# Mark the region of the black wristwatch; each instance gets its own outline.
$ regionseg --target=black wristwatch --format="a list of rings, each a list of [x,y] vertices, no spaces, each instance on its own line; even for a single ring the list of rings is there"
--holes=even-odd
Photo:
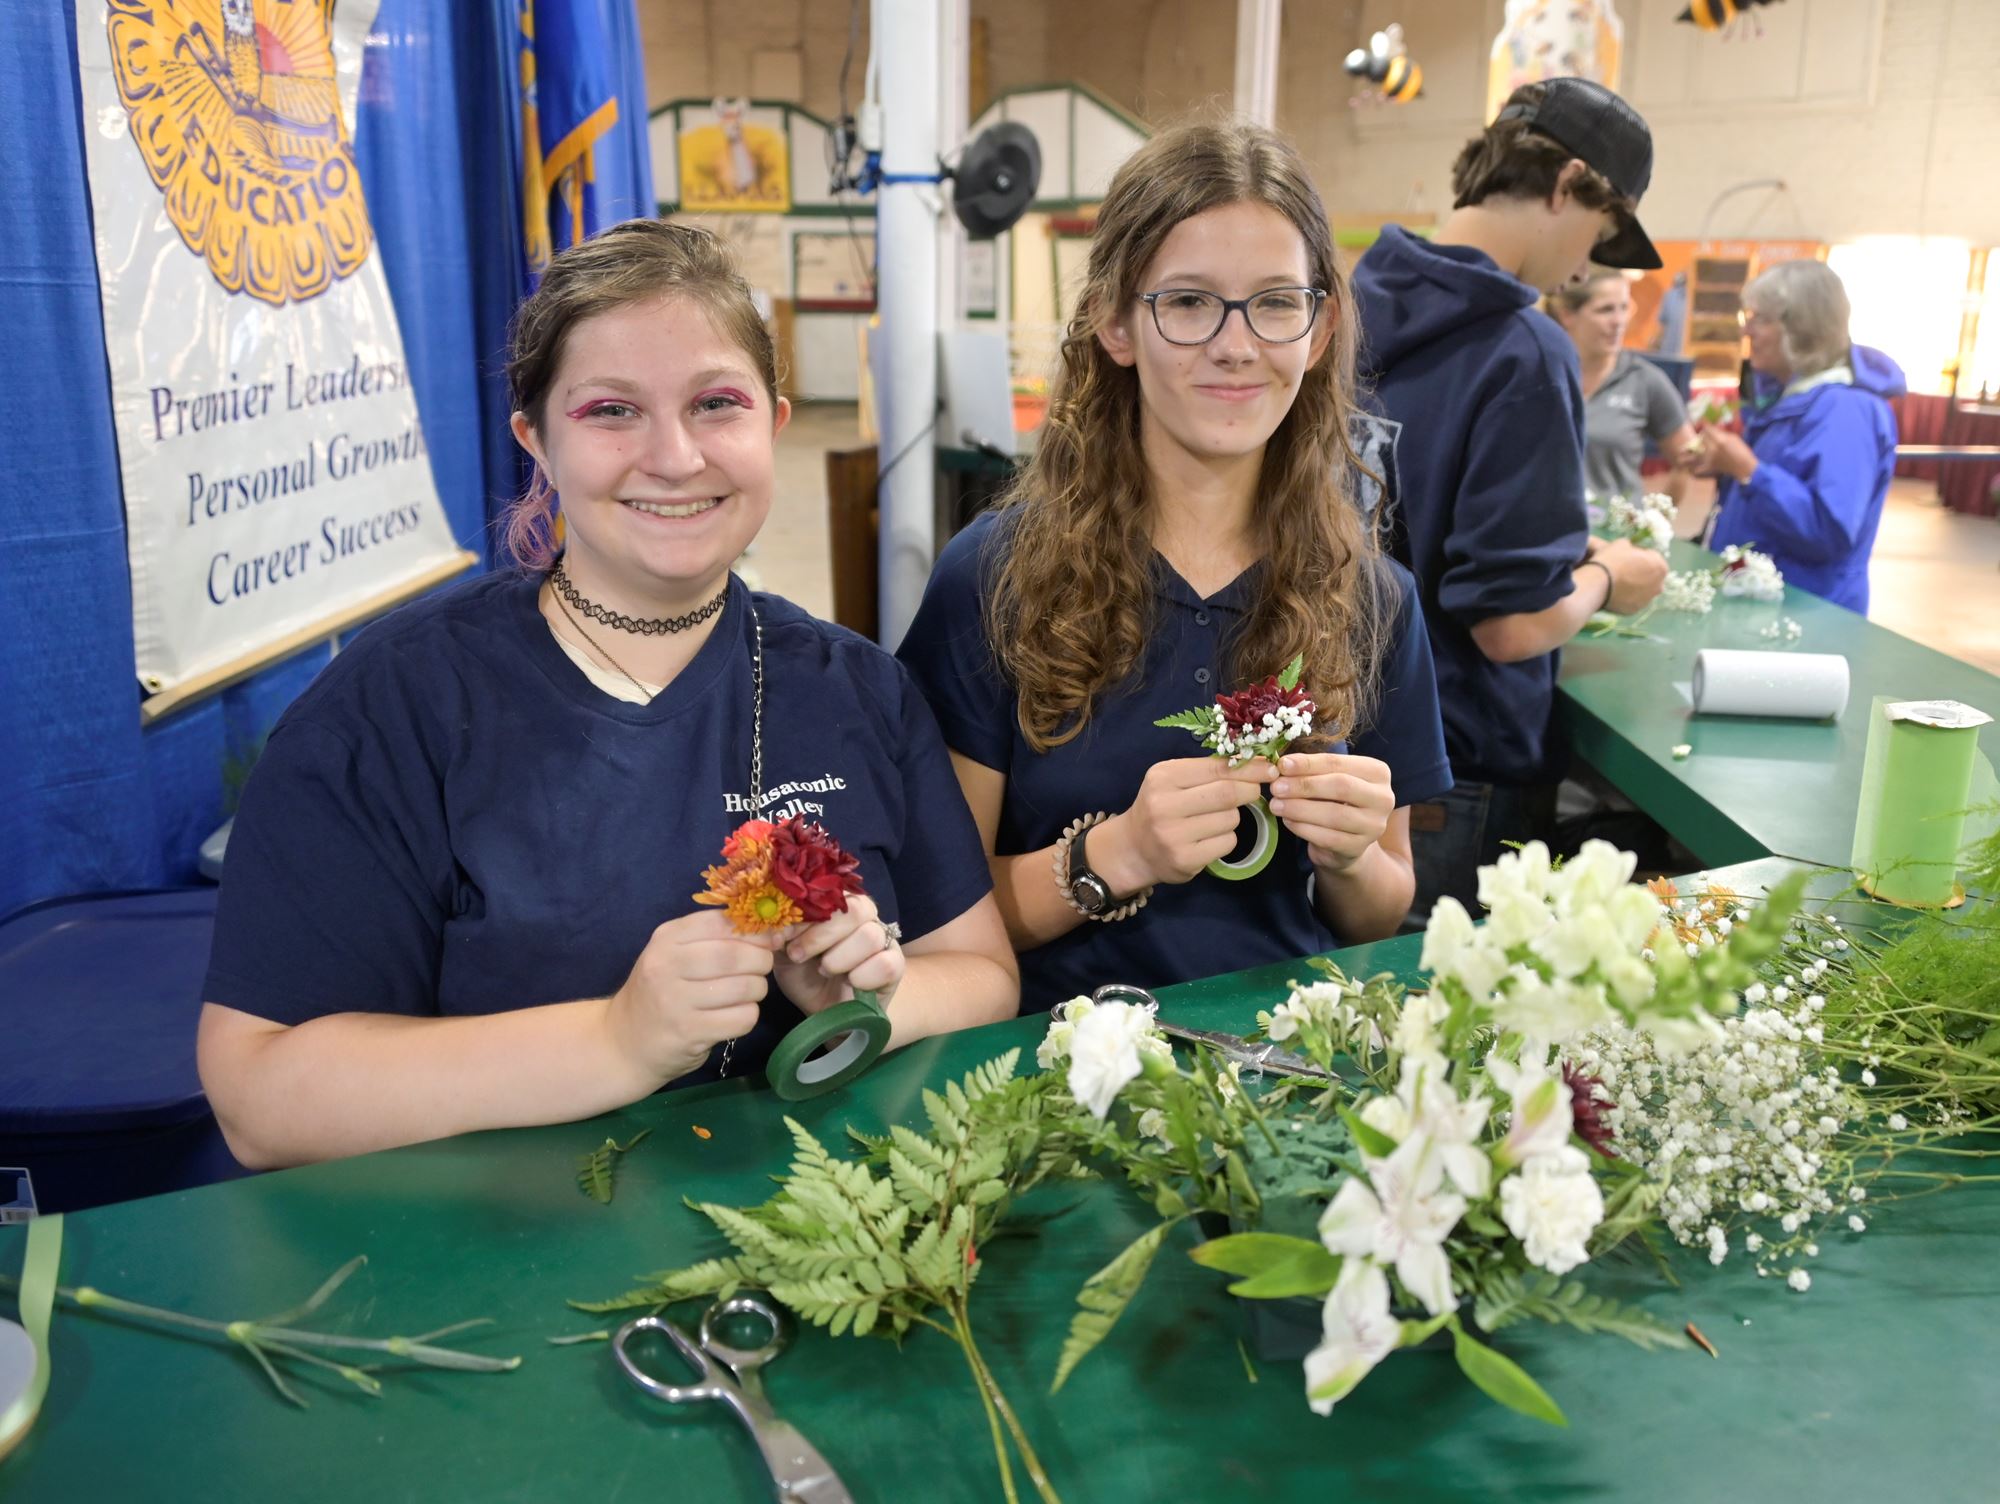
[[[1113,906],[1113,896],[1106,881],[1088,867],[1085,850],[1086,828],[1078,831],[1070,844],[1068,856],[1067,889],[1069,898],[1073,905],[1087,916],[1095,917],[1109,911]]]

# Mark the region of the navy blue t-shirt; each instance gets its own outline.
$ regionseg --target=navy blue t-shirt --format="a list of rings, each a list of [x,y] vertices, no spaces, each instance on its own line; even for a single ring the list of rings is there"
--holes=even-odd
[[[762,620],[765,679],[763,779],[766,819],[797,813],[819,822],[859,859],[867,893],[910,941],[964,914],[992,887],[983,849],[932,715],[905,671],[876,645],[732,579],[722,618],[690,664],[647,706],[618,701],[592,685],[552,636],[536,605],[539,578],[496,572],[408,606],[369,629],[333,660],[279,722],[249,780],[229,843],[205,998],[290,1026],[328,1013],[481,1014],[610,994],[621,985],[656,926],[696,910],[693,898],[728,833],[746,818],[752,742],[751,602]],[[756,1029],[732,1052],[731,1075],[754,1073],[801,1014],[773,988]],[[707,1066],[674,1084],[713,1078],[719,1049]]]
[[[1373,388],[1372,403],[1394,434],[1394,486],[1385,534],[1388,548],[1415,576],[1435,658],[1447,747],[1457,780],[1524,785],[1560,776],[1560,758],[1549,737],[1558,664],[1556,652],[1505,665],[1488,659],[1471,636],[1473,627],[1488,618],[1544,610],[1573,592],[1572,570],[1586,553],[1588,531],[1583,470],[1584,412],[1576,348],[1559,326],[1532,307],[1538,294],[1471,246],[1434,246],[1390,225],[1357,265],[1353,282],[1363,330],[1362,368]]]
[[[944,551],[898,654],[930,700],[951,749],[1007,776],[995,850],[1005,856],[1049,847],[1079,815],[1129,809],[1148,768],[1156,762],[1204,755],[1190,734],[1151,723],[1240,687],[1228,681],[1227,645],[1255,601],[1255,569],[1204,600],[1157,555],[1154,624],[1141,669],[1126,685],[1101,698],[1079,736],[1043,754],[1030,749],[1018,725],[1016,692],[1001,676],[983,624],[983,602],[1007,541],[1004,522],[987,513],[954,538]],[[1339,944],[1312,906],[1307,846],[1281,829],[1278,850],[1261,875],[1237,882],[1202,875],[1185,884],[1160,885],[1136,916],[1109,924],[1087,921],[1064,936],[1020,956],[1024,1012],[1038,1011],[1111,982],[1158,986],[1325,951]],[[1370,728],[1355,739],[1351,751],[1388,763],[1399,806],[1435,797],[1452,786],[1442,739],[1430,652],[1406,572],[1384,561],[1399,602]]]

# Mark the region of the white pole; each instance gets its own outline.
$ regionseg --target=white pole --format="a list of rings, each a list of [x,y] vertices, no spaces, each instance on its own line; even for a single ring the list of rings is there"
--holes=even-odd
[[[938,123],[939,154],[952,155],[967,141],[969,129],[970,0],[941,0],[938,81],[939,112]],[[937,220],[939,328],[948,331],[960,327],[965,315],[961,271],[967,235],[954,212],[941,212]],[[947,436],[947,443],[956,442],[955,436]],[[940,190],[948,197],[948,186]]]
[[[935,558],[935,441],[939,275],[938,186],[912,182],[884,182],[878,194],[878,306],[881,324],[872,354],[880,421],[879,641],[892,649],[899,643],[915,613]],[[885,176],[936,174],[939,151],[940,15],[936,0],[878,0],[876,15],[882,25],[870,42],[879,55],[883,132],[882,169]]]
[[[1234,106],[1236,114],[1265,127],[1275,127],[1276,117],[1281,0],[1238,0]]]

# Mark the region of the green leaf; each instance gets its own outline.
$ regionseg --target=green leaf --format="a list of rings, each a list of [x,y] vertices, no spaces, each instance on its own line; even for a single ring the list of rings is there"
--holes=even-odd
[[[1246,1277],[1227,1287],[1230,1294],[1246,1298],[1269,1299],[1324,1296],[1338,1280],[1342,1260],[1314,1240],[1262,1232],[1246,1232],[1207,1241],[1189,1252],[1199,1265]]]
[[[1285,690],[1291,690],[1296,688],[1302,675],[1303,665],[1303,654],[1294,657],[1286,666],[1278,677],[1279,687]]]
[[[629,1152],[651,1133],[651,1128],[641,1130],[623,1145],[608,1137],[600,1147],[579,1158],[576,1179],[582,1192],[603,1205],[612,1201],[614,1168],[617,1158]]]
[[[1363,1154],[1372,1158],[1385,1159],[1391,1156],[1398,1147],[1397,1142],[1380,1130],[1369,1125],[1343,1104],[1337,1111]]]
[[[1567,1427],[1567,1420],[1558,1406],[1528,1374],[1510,1359],[1470,1337],[1457,1322],[1452,1322],[1455,1356],[1461,1369],[1476,1387],[1496,1401],[1519,1413],[1559,1427]]]
[[[367,1262],[366,1254],[356,1256],[331,1274],[305,1302],[286,1311],[264,1318],[257,1324],[266,1327],[285,1327],[295,1325],[301,1320],[317,1311],[340,1287],[347,1279]]]
[[[1463,1219],[1465,1225],[1473,1231],[1485,1237],[1501,1238],[1506,1236],[1506,1230],[1502,1224],[1483,1208],[1475,1207],[1467,1211]]]
[[[1593,1293],[1577,1281],[1564,1282],[1555,1275],[1537,1271],[1527,1276],[1509,1268],[1481,1274],[1474,1300],[1473,1321],[1490,1334],[1529,1317],[1595,1334],[1618,1336],[1644,1349],[1686,1349],[1692,1345],[1684,1332],[1639,1309]]]
[[[1059,1391],[1073,1369],[1109,1332],[1140,1287],[1165,1236],[1177,1223],[1169,1221],[1156,1225],[1131,1243],[1112,1261],[1092,1275],[1079,1292],[1076,1302],[1080,1308],[1073,1318],[1051,1387],[1051,1393]]]
[[[1216,729],[1216,713],[1211,705],[1181,712],[1156,720],[1153,725],[1166,729],[1183,729],[1200,736],[1212,734]]]
[[[1423,1321],[1404,1320],[1401,1324],[1401,1334],[1398,1346],[1405,1348],[1417,1347],[1451,1322],[1455,1313],[1448,1311],[1442,1315]]]

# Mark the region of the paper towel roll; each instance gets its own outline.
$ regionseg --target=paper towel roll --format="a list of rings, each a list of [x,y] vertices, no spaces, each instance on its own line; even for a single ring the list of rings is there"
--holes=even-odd
[[[1703,649],[1696,654],[1691,688],[1696,713],[1812,719],[1836,718],[1845,708],[1849,692],[1849,671],[1845,656],[1763,651]]]

